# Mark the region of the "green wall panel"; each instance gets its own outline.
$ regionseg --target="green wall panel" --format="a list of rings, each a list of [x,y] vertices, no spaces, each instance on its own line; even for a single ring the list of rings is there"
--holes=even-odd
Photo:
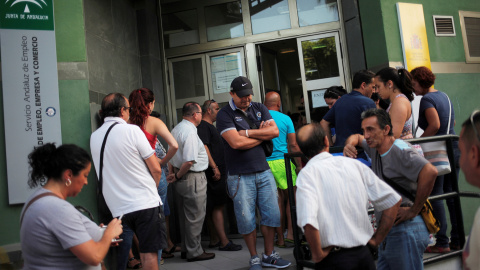
[[[423,8],[431,61],[434,62],[465,62],[465,55],[460,24],[459,11],[480,11],[480,1],[474,1],[465,0],[457,1],[443,0],[429,1],[418,1],[370,0],[370,1],[359,1],[367,62],[368,67],[374,67],[380,64],[385,64],[389,62],[403,62],[403,57],[396,5],[397,2],[422,4]],[[434,30],[433,15],[453,16],[455,26],[456,36],[452,37],[437,37]],[[385,59],[385,54],[384,50],[386,51],[387,59]],[[380,8],[377,13],[378,5]]]
[[[480,108],[480,93],[479,89],[480,83],[480,76],[477,74],[436,74],[435,88],[448,94],[454,107],[456,123],[455,128],[455,133],[459,136],[463,122],[468,119],[472,111]],[[466,234],[469,234],[475,213],[478,207],[480,207],[480,199],[476,198],[461,198],[462,210],[465,226],[465,230]],[[477,188],[467,183],[463,173],[460,173],[459,182],[459,189],[462,191],[469,191],[480,192],[480,189]],[[446,212],[448,213],[447,207]]]
[[[63,144],[75,144],[90,152],[89,141],[91,130],[91,126],[89,100],[88,80],[69,80],[67,81],[59,81],[59,91],[61,118],[62,138]],[[96,217],[96,201],[94,200],[96,192],[96,181],[93,165],[88,178],[88,185],[84,186],[81,192],[77,197],[67,199],[74,205],[81,205],[92,211]]]
[[[388,58],[385,35],[383,24],[383,15],[381,11],[380,1],[374,0],[369,0],[367,1],[359,1],[359,8],[361,19],[365,52],[367,67],[373,67],[389,61]]]
[[[2,222],[0,222],[0,246],[3,245],[19,242],[19,220],[20,212],[23,206],[24,205],[10,206],[9,207],[8,200],[7,171],[6,170],[6,157],[5,138],[4,127],[5,129],[4,120],[3,97],[2,87],[0,83],[0,154],[0,214]],[[22,182],[22,179],[18,180]],[[27,182],[27,179],[23,180]]]
[[[84,28],[83,7],[83,0],[55,0],[54,3],[55,28],[56,34],[57,62],[86,62],[85,30]]]

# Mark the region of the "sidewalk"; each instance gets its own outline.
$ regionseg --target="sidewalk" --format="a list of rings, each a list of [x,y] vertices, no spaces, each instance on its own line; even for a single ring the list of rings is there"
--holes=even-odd
[[[216,255],[214,259],[205,261],[193,262],[188,262],[180,258],[180,253],[174,253],[176,257],[169,259],[165,259],[164,265],[161,265],[160,269],[164,270],[205,270],[209,269],[216,270],[222,269],[237,270],[249,270],[249,263],[250,255],[243,240],[244,239],[232,239],[233,243],[242,245],[243,249],[239,251],[220,251],[216,248],[212,249],[208,247],[208,241],[203,241],[202,244],[206,252],[214,252]],[[292,262],[291,266],[283,269],[288,269],[292,270],[295,269],[295,260],[293,254],[293,247],[291,248],[276,248],[276,250],[283,258]],[[257,251],[260,257],[264,250],[263,237],[257,237]],[[267,269],[275,269],[273,268],[264,268]]]

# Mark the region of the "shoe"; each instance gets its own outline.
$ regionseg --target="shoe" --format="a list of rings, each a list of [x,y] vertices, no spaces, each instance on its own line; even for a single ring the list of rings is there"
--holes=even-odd
[[[242,246],[240,245],[235,244],[231,241],[229,241],[229,243],[223,247],[221,247],[217,248],[221,251],[238,251],[242,249]]]
[[[454,251],[458,250],[462,250],[462,248],[459,244],[455,244],[451,242],[449,244],[450,250],[456,250]]]
[[[164,263],[164,258],[162,257],[161,256],[160,265],[163,265]]]
[[[428,246],[425,251],[425,253],[447,253],[451,251],[449,247],[443,247],[445,248],[434,246]]]
[[[208,248],[214,248],[222,246],[221,245],[221,241],[219,241],[215,244],[210,244],[209,243]]]
[[[132,257],[128,259],[127,266],[128,269],[138,269],[142,268],[142,266],[141,262],[140,262],[134,257]]]
[[[181,252],[181,259],[187,259],[187,252]]]
[[[215,253],[207,253],[206,252],[202,253],[202,254],[198,256],[193,258],[187,259],[188,262],[200,261],[213,259],[215,257]]]
[[[291,262],[288,261],[281,258],[279,254],[274,250],[270,256],[266,256],[265,254],[262,255],[263,259],[262,260],[262,266],[268,267],[281,268],[285,268],[291,265]]]
[[[250,266],[249,270],[262,270],[261,262],[260,258],[256,255],[255,255],[251,257],[250,262],[249,261]]]

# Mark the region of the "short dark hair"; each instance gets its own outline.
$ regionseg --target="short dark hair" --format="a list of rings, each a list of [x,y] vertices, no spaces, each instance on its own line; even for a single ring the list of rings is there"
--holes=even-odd
[[[57,148],[54,143],[48,143],[40,147],[35,148],[28,156],[28,160],[30,167],[30,171],[28,184],[31,188],[45,184],[48,179],[59,182],[64,181],[61,178],[62,174],[65,170],[70,169],[75,177],[80,171],[86,168],[91,162],[90,156],[86,150],[74,144],[66,144],[62,145]]]
[[[429,88],[433,85],[434,85],[436,77],[430,69],[424,66],[419,67],[415,68],[410,72],[412,76],[418,83],[422,88]]]
[[[365,82],[366,84],[370,84],[375,76],[375,75],[372,71],[366,70],[361,70],[357,72],[356,72],[353,79],[352,84],[352,88],[355,89],[360,88],[361,84]]]
[[[377,122],[380,128],[383,130],[387,125],[390,126],[390,130],[388,134],[388,136],[393,136],[393,128],[389,114],[384,110],[382,109],[373,108],[365,111],[361,113],[361,119],[362,121],[367,118],[375,116],[377,118]]]
[[[202,115],[204,115],[210,107],[212,103],[213,103],[217,102],[212,99],[209,100],[206,100],[202,106]]]
[[[127,105],[125,97],[120,93],[111,93],[109,94],[103,98],[101,106],[101,118],[103,121],[105,117],[117,117],[121,116],[121,108],[123,108],[127,107]]]
[[[388,67],[383,69],[376,73],[376,75],[384,84],[390,80],[392,81],[396,88],[398,88],[401,92],[403,94],[407,97],[410,102],[414,99],[414,94],[413,96],[414,91],[411,80],[412,80],[412,76],[409,71],[403,68],[397,69],[390,67]]]
[[[323,151],[326,146],[324,142],[324,139],[326,135],[325,131],[323,129],[319,123],[311,123],[312,129],[310,133],[305,139],[299,138],[298,133],[296,137],[299,147],[303,153],[307,158],[311,158]],[[301,128],[309,127],[307,126]]]
[[[347,92],[343,87],[344,86],[332,86],[328,88],[327,89],[324,94],[324,98],[338,99],[340,97],[348,93]]]
[[[464,129],[462,136],[467,142],[469,146],[476,143],[474,143],[477,139],[479,144],[480,144],[480,138],[475,138],[475,132],[473,129],[475,128],[480,137],[480,113],[478,112],[474,112],[474,113],[471,121],[470,117],[466,119],[462,125]],[[474,123],[471,122],[473,121]]]
[[[190,116],[194,113],[198,111],[198,108],[201,106],[196,102],[186,102],[182,108],[182,114],[185,118],[185,116]]]

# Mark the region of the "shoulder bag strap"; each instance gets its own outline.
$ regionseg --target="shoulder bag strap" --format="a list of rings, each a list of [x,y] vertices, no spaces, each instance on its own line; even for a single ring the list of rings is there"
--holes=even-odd
[[[31,200],[29,202],[25,208],[21,216],[20,223],[21,226],[23,221],[24,216],[27,211],[28,208],[36,201],[41,198],[48,196],[53,196],[57,197],[61,199],[58,195],[53,193],[54,192],[47,192],[38,195]]]
[[[111,130],[118,122],[116,122],[110,126],[105,135],[102,145],[100,155],[100,161],[99,176],[98,194],[102,193],[103,195],[103,169],[103,162],[104,150],[107,138]]]
[[[447,99],[449,103],[449,116],[447,130],[447,134],[451,133],[450,132],[450,128],[452,113],[452,107],[451,102],[447,94],[444,93],[447,98]]]

